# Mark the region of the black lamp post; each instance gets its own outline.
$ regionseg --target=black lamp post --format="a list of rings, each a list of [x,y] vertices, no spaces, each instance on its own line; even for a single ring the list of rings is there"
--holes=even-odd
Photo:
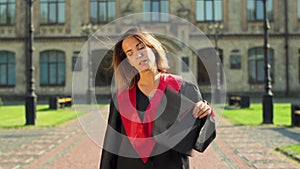
[[[267,9],[266,4],[267,0],[263,0],[264,20],[264,53],[265,73],[265,93],[263,97],[263,123],[266,124],[273,124],[273,94],[271,90],[272,89],[270,71],[271,66],[270,66],[268,58],[270,45],[269,44],[268,40],[269,38],[268,31],[270,28],[267,12]]]
[[[220,103],[221,85],[221,70],[220,55],[219,51],[218,42],[219,34],[222,32],[223,28],[223,24],[222,24],[218,22],[214,22],[213,24],[209,25],[208,29],[214,32],[214,34],[215,48],[218,59],[217,57],[216,62],[216,76],[215,93],[215,99],[214,97],[215,103]]]
[[[93,86],[93,77],[92,60],[92,55],[90,47],[91,46],[90,42],[89,37],[93,32],[97,30],[97,25],[94,25],[90,23],[86,24],[82,24],[82,32],[84,36],[86,36],[87,41],[88,39],[87,48],[88,66],[88,87],[86,95],[87,97],[87,104],[92,104],[92,100]]]
[[[27,67],[27,93],[25,101],[26,113],[26,125],[35,125],[36,117],[36,109],[37,97],[35,93],[34,80],[34,70],[33,59],[34,47],[33,43],[34,39],[34,32],[33,13],[33,1],[35,0],[26,0],[27,2],[28,23],[28,30],[29,28],[28,35],[27,41],[28,39],[28,43],[27,49],[29,49],[30,50],[26,53],[27,55]]]

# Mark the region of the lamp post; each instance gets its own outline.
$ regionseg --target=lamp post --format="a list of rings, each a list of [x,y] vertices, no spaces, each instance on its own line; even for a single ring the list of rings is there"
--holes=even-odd
[[[273,97],[271,81],[270,70],[271,67],[268,60],[269,50],[270,47],[268,39],[269,39],[268,31],[270,28],[267,12],[267,8],[266,6],[267,0],[263,0],[264,21],[264,54],[265,74],[265,93],[263,97],[263,123],[266,124],[273,124]]]
[[[213,23],[208,26],[210,27],[208,27],[210,31],[214,32],[214,36],[215,48],[218,59],[217,57],[216,62],[216,76],[215,93],[215,99],[214,97],[215,103],[220,103],[221,85],[221,70],[220,55],[218,45],[218,40],[219,36],[221,33],[223,29],[223,24],[222,24],[218,22],[213,22]]]
[[[85,36],[88,41],[87,45],[87,49],[88,65],[88,87],[86,95],[87,97],[87,104],[92,104],[92,100],[93,86],[93,77],[92,60],[92,56],[90,46],[91,46],[90,42],[89,37],[93,32],[97,30],[97,25],[93,25],[92,23],[88,23],[86,24],[82,24],[82,32],[84,36]]]
[[[35,0],[26,0],[27,2],[28,23],[28,29],[27,48],[30,51],[26,52],[27,58],[27,85],[27,93],[25,101],[26,117],[26,125],[35,125],[36,117],[36,109],[37,97],[35,93],[34,80],[34,69],[33,62],[34,44],[33,46],[34,38],[34,34],[33,11],[33,1]]]

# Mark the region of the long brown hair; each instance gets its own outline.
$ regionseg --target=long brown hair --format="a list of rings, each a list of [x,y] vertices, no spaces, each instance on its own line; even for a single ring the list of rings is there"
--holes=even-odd
[[[114,48],[113,59],[113,66],[115,75],[115,79],[117,87],[120,88],[128,87],[131,88],[135,86],[139,80],[139,74],[137,70],[127,61],[125,52],[123,51],[122,46],[123,40],[127,38],[128,37],[132,36],[136,38],[152,49],[156,57],[156,63],[158,71],[163,72],[167,72],[165,71],[169,68],[168,63],[168,61],[166,57],[166,50],[165,48],[153,35],[146,31],[141,29],[142,28],[131,28],[124,33],[116,44]]]

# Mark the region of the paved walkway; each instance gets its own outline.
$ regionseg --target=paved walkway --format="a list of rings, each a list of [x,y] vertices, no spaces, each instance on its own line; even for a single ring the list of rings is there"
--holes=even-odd
[[[68,169],[70,168],[75,169],[79,168],[94,169],[98,168],[101,149],[93,140],[88,137],[76,119],[61,126],[52,128],[13,129],[8,129],[0,130],[0,169],[17,169],[21,168],[28,169]],[[276,151],[275,148],[280,146],[292,144],[300,144],[300,128],[291,128],[275,127],[268,125],[264,125],[255,127],[239,126],[234,126],[223,118],[217,129],[217,138],[206,151],[202,154],[195,152],[191,160],[191,169],[214,168],[244,169],[251,168],[261,169],[268,168],[276,168],[293,169],[300,168],[300,163],[289,158]],[[90,113],[83,118],[92,124],[91,126],[97,126],[97,120],[94,113]]]

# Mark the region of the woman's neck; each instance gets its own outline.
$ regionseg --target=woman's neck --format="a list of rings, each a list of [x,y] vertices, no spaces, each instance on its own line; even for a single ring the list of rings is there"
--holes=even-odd
[[[139,86],[143,86],[150,87],[152,86],[159,81],[160,76],[159,72],[145,71],[141,72],[140,73],[140,78],[138,84]]]
[[[150,71],[146,71],[140,72],[140,78],[138,84],[138,86],[143,93],[149,96],[151,96],[152,91],[157,88],[160,80],[160,74],[159,72],[155,72],[148,70]]]

